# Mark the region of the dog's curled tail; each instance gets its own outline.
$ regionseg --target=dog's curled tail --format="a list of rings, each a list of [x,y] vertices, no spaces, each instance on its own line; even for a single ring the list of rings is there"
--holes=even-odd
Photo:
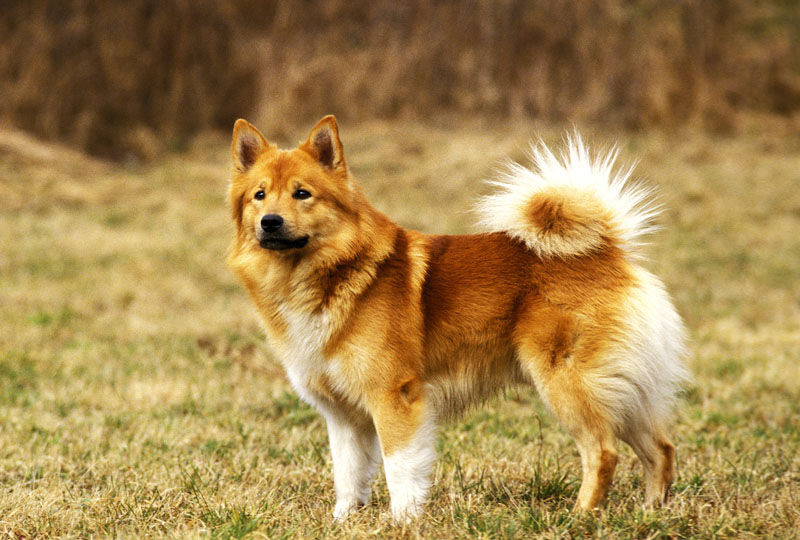
[[[523,242],[541,257],[565,257],[585,255],[608,244],[619,246],[635,257],[643,236],[655,229],[652,221],[661,208],[653,202],[651,189],[629,183],[632,169],[615,169],[614,164],[619,152],[614,148],[602,155],[592,156],[577,133],[567,138],[565,150],[558,157],[541,142],[531,145],[531,167],[510,163],[497,179],[490,181],[497,191],[485,197],[478,204],[481,225],[490,232],[503,232]]]

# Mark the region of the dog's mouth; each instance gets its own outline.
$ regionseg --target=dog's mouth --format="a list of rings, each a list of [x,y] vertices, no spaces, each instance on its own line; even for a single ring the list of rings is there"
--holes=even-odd
[[[269,250],[280,251],[291,249],[298,249],[303,247],[309,242],[309,236],[308,235],[293,239],[282,237],[267,237],[260,240],[259,243],[261,247]]]

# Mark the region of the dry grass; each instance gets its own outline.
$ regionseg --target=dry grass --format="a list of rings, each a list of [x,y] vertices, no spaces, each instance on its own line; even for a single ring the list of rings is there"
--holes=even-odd
[[[757,120],[736,137],[707,136],[691,132],[634,134],[598,132],[595,141],[621,136],[625,159],[640,158],[638,172],[660,187],[669,211],[650,251],[650,267],[665,278],[691,329],[695,383],[688,389],[674,428],[679,470],[672,502],[664,509],[643,512],[641,479],[631,451],[624,452],[607,509],[595,516],[571,513],[579,479],[579,463],[574,446],[530,391],[514,391],[442,429],[433,498],[425,518],[403,529],[388,520],[388,497],[383,478],[378,479],[373,503],[345,524],[332,524],[333,493],[323,420],[298,401],[263,343],[252,307],[222,261],[231,229],[224,199],[229,140],[201,140],[187,155],[171,155],[145,168],[112,167],[8,132],[0,132],[0,535],[12,538],[65,537],[355,538],[373,536],[412,538],[501,538],[602,536],[612,538],[789,538],[800,530],[800,266],[800,143],[778,130],[756,129]],[[430,231],[464,232],[470,229],[469,205],[484,189],[480,182],[504,156],[522,157],[530,126],[372,124],[360,127],[344,124],[343,136],[350,163],[375,202],[404,224]],[[538,132],[552,143],[561,130],[543,127]]]

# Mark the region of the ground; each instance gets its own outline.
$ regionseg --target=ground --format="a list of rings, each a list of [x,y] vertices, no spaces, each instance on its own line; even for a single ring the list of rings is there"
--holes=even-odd
[[[586,128],[594,145],[618,140],[623,162],[638,160],[636,176],[657,187],[665,209],[644,265],[664,279],[691,333],[689,364],[694,375],[677,408],[673,430],[679,473],[670,503],[660,510],[642,510],[643,486],[635,456],[625,447],[607,507],[593,516],[572,513],[580,472],[576,448],[529,389],[512,390],[442,429],[432,497],[424,519],[402,528],[390,522],[385,481],[377,477],[373,502],[346,523],[331,523],[334,495],[324,421],[297,399],[265,344],[254,311],[223,259],[232,229],[224,197],[229,170],[229,139],[209,134],[149,165],[102,163],[5,129],[0,139],[0,537],[355,538],[375,535],[406,538],[505,538],[601,536],[611,538],[789,538],[800,529],[800,139],[792,130],[753,119],[726,136],[684,129],[639,134]],[[348,163],[376,205],[405,226],[431,232],[472,232],[471,204],[487,190],[480,180],[491,176],[505,157],[524,159],[528,139],[535,135],[558,144],[562,128],[519,123],[379,124],[341,127]]]

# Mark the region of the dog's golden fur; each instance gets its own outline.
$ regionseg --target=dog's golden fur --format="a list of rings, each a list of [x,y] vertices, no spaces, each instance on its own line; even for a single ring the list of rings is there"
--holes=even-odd
[[[395,517],[418,515],[428,494],[436,423],[511,384],[532,384],[579,445],[584,475],[576,506],[586,510],[599,504],[608,492],[617,460],[616,440],[631,444],[644,466],[647,502],[663,501],[673,479],[673,447],[664,433],[671,402],[685,372],[681,362],[683,329],[659,281],[634,263],[635,242],[654,213],[644,191],[624,186],[628,175],[611,173],[612,158],[592,162],[579,139],[571,140],[569,154],[560,159],[541,146],[534,150],[534,170],[515,166],[498,183],[498,192],[480,203],[486,234],[459,236],[431,236],[399,227],[370,205],[348,170],[334,117],[323,118],[297,149],[279,150],[244,120],[236,121],[232,149],[234,167],[229,196],[236,230],[228,261],[256,304],[271,343],[284,364],[294,388],[326,417],[331,442],[337,503],[334,514],[340,518],[367,502],[371,477],[383,460]]]

